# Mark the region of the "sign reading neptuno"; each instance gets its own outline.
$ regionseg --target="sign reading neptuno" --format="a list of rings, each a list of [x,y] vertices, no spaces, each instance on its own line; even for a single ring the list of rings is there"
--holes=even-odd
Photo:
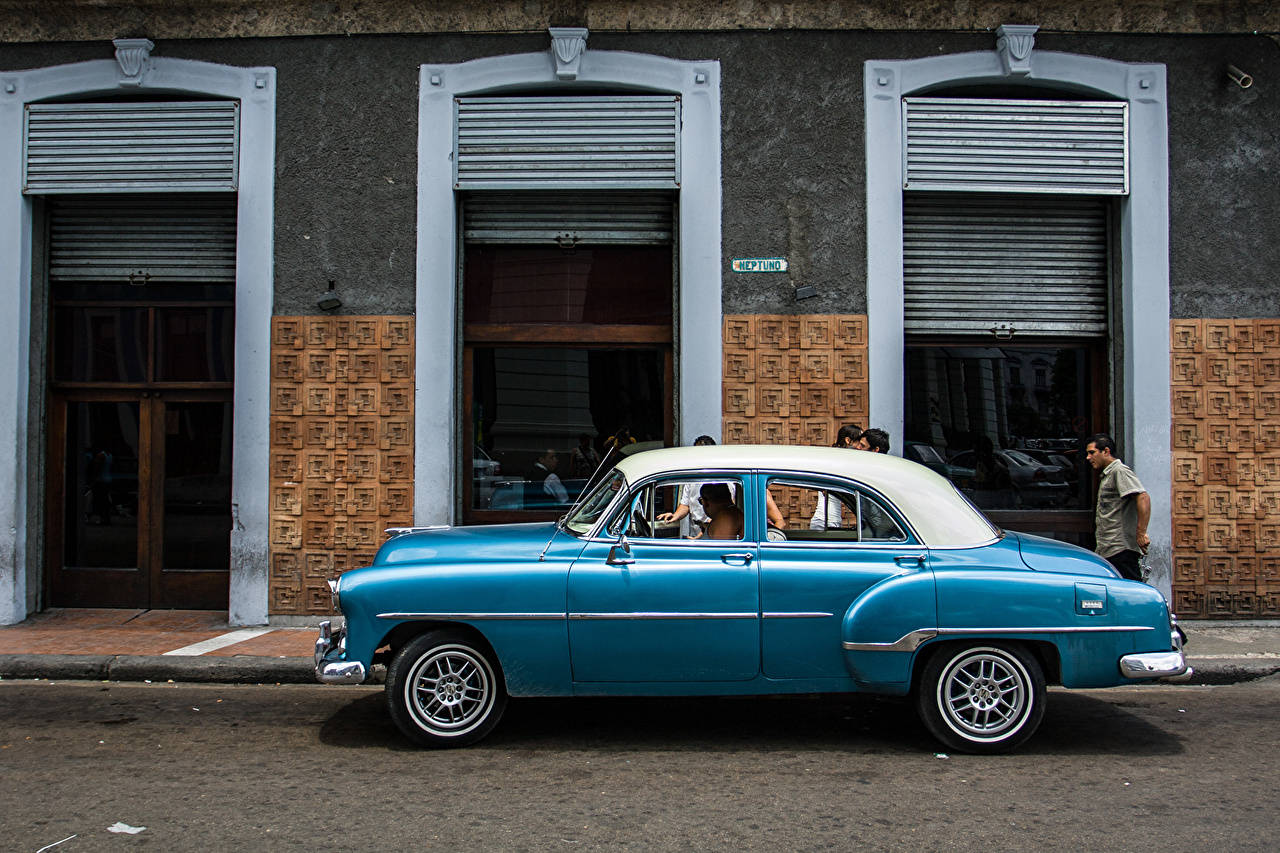
[[[785,258],[736,258],[731,261],[733,272],[746,273],[786,272],[789,264]]]

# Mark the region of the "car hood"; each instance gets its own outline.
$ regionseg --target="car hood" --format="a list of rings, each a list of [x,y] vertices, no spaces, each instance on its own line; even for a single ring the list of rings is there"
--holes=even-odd
[[[1071,544],[1027,533],[1006,533],[1017,539],[1021,560],[1030,568],[1037,571],[1077,574],[1113,578],[1121,576],[1114,568],[1097,554]]]
[[[455,527],[430,530],[400,535],[383,544],[375,558],[373,566],[446,561],[458,558],[472,563],[517,559],[534,560],[556,533],[554,522],[531,523]]]

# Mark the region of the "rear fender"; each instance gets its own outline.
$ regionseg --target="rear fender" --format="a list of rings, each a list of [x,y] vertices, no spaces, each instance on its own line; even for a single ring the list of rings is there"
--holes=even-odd
[[[934,575],[927,568],[886,579],[866,590],[847,610],[842,623],[842,639],[846,664],[853,679],[859,684],[891,692],[904,692],[909,685],[914,651],[921,640],[931,636],[937,625],[937,603]]]

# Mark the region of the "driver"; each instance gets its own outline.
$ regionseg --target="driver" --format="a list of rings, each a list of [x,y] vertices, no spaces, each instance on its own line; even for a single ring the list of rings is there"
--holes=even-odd
[[[705,512],[710,520],[705,529],[705,539],[731,540],[741,539],[743,531],[743,513],[735,504],[728,485],[724,483],[707,483],[700,488],[700,501]]]

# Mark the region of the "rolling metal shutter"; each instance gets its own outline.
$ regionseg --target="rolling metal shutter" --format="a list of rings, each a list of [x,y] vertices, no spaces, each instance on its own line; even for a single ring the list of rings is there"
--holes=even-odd
[[[30,104],[25,108],[23,189],[26,194],[40,194],[139,191],[161,192],[232,191],[237,188],[239,103],[234,101],[198,101],[194,102],[165,102]]]
[[[672,243],[674,198],[668,193],[602,193],[530,192],[526,193],[477,193],[468,196],[463,202],[464,238],[468,243],[517,244],[638,244],[663,245]]]
[[[478,189],[588,188],[675,189],[680,181],[679,147],[680,101],[676,96],[590,96],[582,97],[472,97],[456,99],[455,148],[454,154],[455,188],[467,190]]]
[[[903,98],[905,188],[909,190],[937,190],[1110,195],[1128,195],[1128,104],[1124,102],[1085,102],[943,98]]]
[[[189,197],[165,196],[70,197],[57,199],[52,205],[50,220],[49,273],[52,282],[167,283],[234,283],[236,258],[236,197],[203,195]]]
[[[1106,334],[1108,327],[1108,225],[1106,200],[1082,197],[972,196],[906,194],[904,201],[904,298],[905,328],[908,333],[1093,336]]]

